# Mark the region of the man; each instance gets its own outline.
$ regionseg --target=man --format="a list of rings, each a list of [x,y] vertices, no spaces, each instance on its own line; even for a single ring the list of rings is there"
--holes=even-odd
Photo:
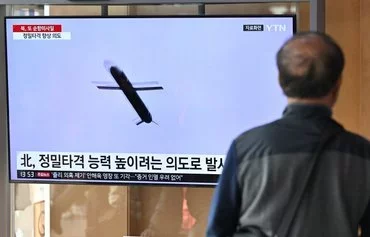
[[[236,138],[232,143],[227,156],[226,162],[212,201],[207,230],[207,237],[227,237],[245,231],[257,230],[266,236],[272,236],[281,223],[282,218],[289,206],[297,188],[302,184],[304,175],[315,150],[328,126],[342,127],[331,118],[331,109],[336,102],[341,83],[341,77],[344,66],[344,56],[342,50],[331,37],[321,33],[307,32],[297,34],[287,41],[277,53],[277,64],[279,72],[279,83],[284,93],[288,98],[288,104],[281,119],[245,132]],[[370,236],[370,212],[368,206],[370,194],[370,143],[366,139],[347,131],[343,131],[328,144],[319,159],[312,183],[299,207],[288,236],[278,237],[356,237],[359,224],[362,229],[362,236]]]

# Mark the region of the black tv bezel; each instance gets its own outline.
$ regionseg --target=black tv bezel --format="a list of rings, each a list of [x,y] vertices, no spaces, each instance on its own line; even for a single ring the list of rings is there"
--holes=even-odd
[[[7,115],[6,113],[7,125],[6,129],[7,135],[7,156],[6,158],[8,162],[8,179],[9,183],[19,183],[42,184],[54,184],[91,185],[111,185],[120,186],[118,185],[127,186],[159,186],[202,187],[213,187],[217,184],[193,184],[171,183],[172,182],[164,183],[152,183],[148,182],[144,183],[110,182],[100,182],[72,181],[59,181],[41,180],[39,179],[34,181],[29,179],[19,180],[20,179],[15,180],[11,178],[11,167],[10,136],[9,105],[9,87],[8,83],[9,79],[8,72],[8,48],[7,35],[8,37],[7,22],[8,19],[48,19],[52,20],[65,19],[128,19],[138,18],[147,19],[154,18],[152,19],[169,18],[292,18],[293,35],[297,33],[297,14],[282,14],[278,15],[268,14],[235,14],[237,15],[232,14],[222,15],[217,14],[213,15],[209,15],[132,15],[122,16],[118,15],[110,16],[89,15],[73,16],[57,16],[59,15],[51,16],[8,16],[4,17],[4,25],[5,33],[4,37],[5,49],[5,61],[6,83],[6,103]]]

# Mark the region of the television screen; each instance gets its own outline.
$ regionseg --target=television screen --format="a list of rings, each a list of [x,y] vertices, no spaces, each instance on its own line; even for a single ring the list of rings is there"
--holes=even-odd
[[[6,36],[10,182],[142,184],[183,185],[215,185],[223,166],[228,148],[234,138],[246,130],[271,121],[280,117],[286,102],[278,83],[275,55],[280,46],[295,33],[295,16],[198,16],[94,17],[12,17],[6,18]]]

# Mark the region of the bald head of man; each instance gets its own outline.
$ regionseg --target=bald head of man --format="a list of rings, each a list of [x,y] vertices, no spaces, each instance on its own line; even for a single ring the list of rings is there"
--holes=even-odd
[[[341,84],[341,78],[345,62],[343,51],[337,43],[329,36],[323,33],[315,32],[303,32],[295,35],[286,42],[279,50],[276,57],[279,74],[279,83],[284,93],[288,98],[289,102],[318,103],[324,104],[331,107],[335,104]]]

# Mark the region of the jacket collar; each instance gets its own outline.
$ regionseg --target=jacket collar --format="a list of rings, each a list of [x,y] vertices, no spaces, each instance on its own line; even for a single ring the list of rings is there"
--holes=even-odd
[[[288,117],[307,118],[328,117],[329,119],[332,115],[332,109],[324,105],[316,104],[311,104],[291,103],[293,104],[289,104],[284,110],[283,113],[283,117]]]

